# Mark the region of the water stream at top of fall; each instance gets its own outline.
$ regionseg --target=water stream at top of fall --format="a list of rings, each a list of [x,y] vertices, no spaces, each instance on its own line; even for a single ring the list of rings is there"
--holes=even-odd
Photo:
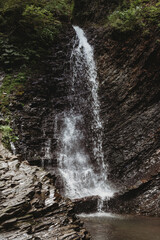
[[[72,199],[90,196],[97,195],[102,199],[112,196],[114,192],[108,184],[107,175],[107,167],[104,161],[104,157],[102,147],[102,130],[103,132],[102,123],[100,117],[100,105],[98,97],[98,88],[96,64],[95,65],[93,49],[88,42],[84,32],[79,26],[73,26],[77,36],[74,38],[73,49],[71,55],[71,70],[72,74],[70,86],[70,106],[64,113],[64,118],[60,135],[60,145],[58,155],[58,167],[64,183],[65,196],[70,197]],[[86,122],[86,117],[87,113],[89,118]],[[89,137],[86,136],[86,132],[89,132]],[[87,97],[85,96],[87,91]]]

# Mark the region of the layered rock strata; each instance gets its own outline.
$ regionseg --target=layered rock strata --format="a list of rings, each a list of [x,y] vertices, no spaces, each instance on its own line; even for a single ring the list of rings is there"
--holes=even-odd
[[[93,28],[91,27],[88,34],[93,45],[94,45],[97,62],[98,74],[100,85],[99,94],[101,102],[101,116],[103,120],[104,131],[103,140],[103,145],[105,160],[108,165],[109,174],[109,178],[124,194],[110,202],[110,207],[118,212],[134,213],[148,215],[160,215],[160,208],[159,204],[160,188],[159,180],[160,168],[160,143],[159,139],[160,135],[160,80],[160,68],[159,64],[160,60],[160,47],[158,33],[156,30],[147,35],[135,34],[121,34],[105,28]]]
[[[12,155],[8,152],[0,145],[0,222],[0,240],[25,240],[33,239],[37,240],[44,239],[56,240],[65,239],[91,239],[87,231],[83,228],[83,224],[75,215],[73,211],[73,205],[71,201],[63,198],[61,196],[54,187],[52,176],[38,167],[30,166],[27,161],[20,162],[17,157]]]
[[[19,137],[19,141],[16,146],[17,153],[22,155],[23,159],[28,160],[31,164],[41,166],[41,165],[46,166],[50,165],[49,168],[56,167],[57,163],[56,156],[57,142],[58,136],[56,136],[56,129],[59,129],[61,122],[57,123],[55,118],[63,118],[64,114],[64,109],[67,109],[69,105],[68,98],[69,93],[68,92],[70,81],[70,59],[72,48],[72,37],[74,36],[72,26],[67,26],[64,33],[60,34],[58,40],[54,44],[49,56],[47,55],[43,63],[40,64],[38,73],[34,72],[26,84],[24,94],[21,96],[16,96],[15,100],[9,108],[13,116],[13,122],[12,127],[17,130],[17,134]]]

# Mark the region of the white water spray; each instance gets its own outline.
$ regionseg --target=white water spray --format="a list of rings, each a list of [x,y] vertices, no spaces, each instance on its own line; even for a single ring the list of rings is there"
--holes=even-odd
[[[10,143],[12,153],[14,154],[12,155],[16,155],[16,148],[13,142]]]
[[[110,187],[107,180],[107,169],[104,161],[104,157],[102,147],[102,123],[100,119],[100,104],[98,98],[98,87],[96,65],[94,59],[93,49],[88,42],[83,30],[75,25],[74,29],[76,33],[76,37],[71,57],[72,72],[71,87],[71,91],[74,97],[71,104],[71,108],[65,112],[64,123],[60,138],[61,145],[58,160],[59,166],[59,170],[63,179],[65,187],[65,195],[72,199],[98,195],[103,199],[113,196],[113,191]],[[90,128],[92,132],[92,143],[93,149],[92,149],[94,161],[98,167],[98,172],[94,167],[89,154],[86,150],[86,139],[84,128],[85,121],[84,120],[84,113],[83,108],[86,112],[88,107],[91,114]],[[87,84],[88,98],[91,105],[87,106],[87,100],[77,92],[82,90],[77,88],[77,86]],[[84,83],[80,83],[81,79],[85,79]],[[100,210],[101,206],[99,206]]]

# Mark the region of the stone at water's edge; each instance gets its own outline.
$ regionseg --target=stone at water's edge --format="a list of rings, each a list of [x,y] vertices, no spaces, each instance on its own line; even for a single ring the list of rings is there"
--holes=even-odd
[[[107,201],[104,202],[104,210],[107,211],[114,213],[123,214],[131,214],[151,216],[155,216],[160,217],[160,174],[156,174],[158,175],[153,176],[149,179],[145,181],[139,181],[133,186],[128,189],[124,192],[122,194],[122,192],[115,194],[115,196]]]
[[[77,199],[73,200],[74,204],[74,212],[78,214],[83,213],[92,213],[97,212],[98,204],[98,200],[101,198],[98,196],[89,196],[91,197],[80,198],[82,199]]]
[[[0,165],[0,240],[22,240],[37,239],[41,240],[46,239],[54,240],[59,239],[91,239],[91,238],[87,231],[83,228],[83,224],[75,215],[73,211],[73,203],[69,200],[62,198],[53,185],[53,181],[49,174],[38,167],[30,166],[27,161],[22,162],[17,159],[17,157],[10,154],[5,151],[5,158],[3,158],[4,149],[1,148]]]

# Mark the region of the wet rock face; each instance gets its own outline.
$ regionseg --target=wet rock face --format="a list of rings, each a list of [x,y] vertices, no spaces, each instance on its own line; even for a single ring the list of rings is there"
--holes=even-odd
[[[59,116],[63,118],[64,110],[69,106],[68,97],[68,89],[70,74],[70,57],[72,49],[72,38],[74,35],[72,27],[70,25],[63,34],[60,35],[58,40],[50,51],[50,55],[46,57],[45,61],[39,66],[39,73],[35,74],[29,79],[25,89],[25,92],[23,96],[17,97],[17,104],[21,101],[21,109],[18,109],[16,103],[12,105],[13,120],[14,118],[13,128],[17,130],[17,134],[19,137],[19,141],[16,146],[17,153],[22,155],[22,158],[28,160],[31,164],[41,166],[50,165],[50,167],[56,167],[57,163],[55,152],[57,145],[56,129],[59,129],[61,122],[56,122],[56,116]]]
[[[14,156],[5,154],[5,157],[0,156],[0,240],[12,240],[47,239],[91,239],[87,231],[83,227],[83,223],[73,214],[73,205],[70,200],[63,199],[53,185],[53,180],[49,174],[37,167],[31,166],[25,161],[21,162]]]
[[[127,192],[118,204],[113,201],[116,206],[123,202],[121,211],[127,212],[155,215],[159,214],[160,209],[158,205],[157,206],[160,192],[159,185],[160,159],[160,143],[159,139],[160,135],[160,80],[160,68],[159,64],[160,58],[160,46],[157,40],[158,36],[156,32],[144,37],[140,35],[135,35],[129,36],[112,33],[102,28],[96,29],[90,28],[88,35],[93,45],[94,43],[100,85],[99,94],[101,102],[101,116],[103,120],[104,130],[103,144],[105,159],[109,166],[109,178],[120,189]],[[134,191],[129,190],[141,185],[141,188],[137,187],[136,194],[131,195]],[[128,195],[130,200],[128,202]]]
[[[76,214],[85,213],[93,213],[97,212],[98,204],[99,199],[100,201],[100,197],[98,196],[92,196],[83,198],[79,199],[75,199],[73,202],[74,202],[74,211]]]
[[[145,182],[137,182],[137,185],[133,186],[132,189],[129,190],[122,194],[119,194],[112,199],[111,199],[103,205],[105,205],[105,209],[111,211],[115,213],[119,213],[136,214],[140,215],[140,214],[152,216],[156,216],[160,217],[160,174],[159,174],[155,176],[154,176],[149,180]]]
[[[68,26],[65,32],[59,36],[59,41],[56,42],[51,50],[50,54],[45,60],[41,66],[39,72],[31,77],[27,83],[24,95],[21,97],[17,98],[17,104],[13,104],[11,109],[14,117],[13,128],[17,130],[17,135],[19,136],[19,140],[16,145],[16,153],[21,154],[23,159],[28,160],[31,165],[43,166],[45,168],[49,171],[56,174],[56,187],[61,190],[62,194],[64,191],[64,185],[57,167],[57,163],[58,153],[60,156],[60,150],[63,145],[63,141],[61,141],[66,122],[66,116],[71,117],[69,111],[72,108],[75,115],[83,115],[83,119],[79,121],[78,125],[82,135],[84,134],[85,138],[81,142],[81,148],[85,149],[85,152],[89,153],[91,162],[94,159],[93,154],[92,128],[91,121],[93,121],[92,102],[92,97],[90,97],[90,86],[86,80],[86,75],[82,76],[78,75],[81,80],[80,82],[77,76],[74,85],[74,91],[72,78],[73,80],[74,71],[73,66],[76,60],[72,53],[75,42],[76,35],[72,26]],[[16,108],[19,102],[21,102],[21,109]]]

